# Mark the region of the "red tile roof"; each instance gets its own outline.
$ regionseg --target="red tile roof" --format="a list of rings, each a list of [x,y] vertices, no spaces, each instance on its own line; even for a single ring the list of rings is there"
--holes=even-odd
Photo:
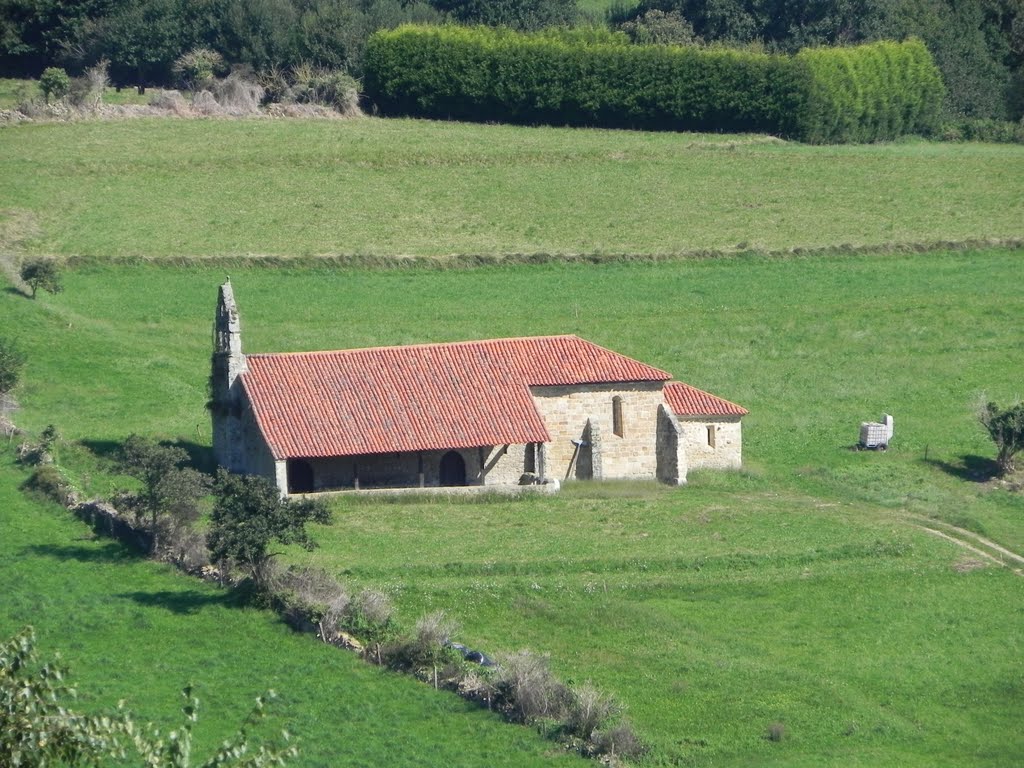
[[[248,355],[248,371],[240,377],[261,431],[276,459],[295,457],[324,457],[443,449],[550,441],[550,436],[527,387],[534,386],[668,380],[667,373],[573,336],[553,336],[303,353]]]
[[[672,382],[665,385],[664,390],[665,397],[669,406],[676,415],[687,416],[706,416],[733,415],[742,416],[747,414],[748,410],[736,404],[681,382]]]

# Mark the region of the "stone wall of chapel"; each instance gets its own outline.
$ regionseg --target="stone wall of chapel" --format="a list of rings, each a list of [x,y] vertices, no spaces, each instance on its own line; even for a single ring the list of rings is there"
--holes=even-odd
[[[243,391],[240,397],[240,414],[237,420],[239,429],[232,439],[238,441],[235,449],[241,457],[241,466],[228,467],[233,471],[262,476],[272,481],[276,481],[276,462],[258,426],[251,406]],[[280,486],[282,493],[287,493],[286,485]]]
[[[715,469],[739,469],[742,465],[742,454],[741,423],[739,417],[677,417],[682,430],[687,462],[690,470],[706,468]],[[709,440],[709,429],[714,430],[713,440]]]
[[[531,387],[535,402],[552,438],[547,448],[546,475],[561,480],[577,476],[573,460],[574,447],[571,440],[581,440],[589,418],[597,426],[601,439],[600,467],[602,479],[632,478],[653,479],[656,475],[656,436],[658,407],[664,402],[661,382]],[[623,435],[615,434],[613,419],[613,400],[616,396],[621,398]]]

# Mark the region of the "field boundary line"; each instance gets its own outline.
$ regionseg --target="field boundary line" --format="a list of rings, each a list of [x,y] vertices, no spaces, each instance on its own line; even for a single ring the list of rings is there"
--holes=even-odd
[[[175,267],[199,266],[293,268],[303,266],[376,269],[464,269],[511,265],[638,263],[653,263],[756,258],[783,260],[837,256],[922,254],[989,249],[1024,250],[1024,237],[1006,238],[976,238],[961,240],[912,241],[861,245],[844,244],[776,249],[762,248],[716,248],[683,250],[663,253],[559,253],[555,252],[427,255],[326,253],[317,255],[289,256],[266,254],[245,254],[154,256],[138,255],[120,256],[33,254],[58,258],[69,268],[127,265],[157,265]]]

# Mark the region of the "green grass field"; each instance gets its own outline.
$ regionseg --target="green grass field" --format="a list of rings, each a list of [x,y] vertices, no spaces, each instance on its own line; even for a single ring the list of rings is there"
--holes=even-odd
[[[326,566],[354,586],[377,585],[392,593],[407,623],[426,610],[448,609],[462,625],[461,640],[491,651],[527,647],[552,654],[555,666],[568,680],[592,680],[621,699],[652,750],[647,765],[1012,765],[1024,749],[1016,724],[1024,679],[1021,581],[1007,569],[958,570],[970,555],[915,528],[913,514],[954,521],[1021,551],[1024,547],[1024,498],[962,477],[992,451],[969,408],[980,389],[1005,402],[1020,392],[1016,318],[1024,311],[1019,250],[989,250],[915,255],[859,255],[635,263],[522,265],[459,270],[230,267],[249,351],[298,350],[570,331],[671,371],[680,378],[747,405],[744,474],[697,474],[687,489],[615,484],[569,488],[557,499],[481,502],[341,500],[334,525],[317,530],[321,550],[290,555],[294,562]],[[132,431],[193,443],[201,454],[210,441],[204,394],[218,267],[95,265],[68,273],[65,294],[31,301],[10,291],[0,298],[0,325],[18,329],[30,356],[19,421],[35,432],[52,421],[75,446],[62,447],[61,459],[84,486],[106,492],[113,486],[103,454]],[[850,452],[860,422],[885,410],[896,416],[896,441],[886,454]],[[240,708],[252,697],[228,659],[202,664],[206,685],[238,693]],[[120,626],[104,637],[97,626],[81,641],[83,681],[102,679],[101,638],[124,636]],[[137,695],[162,718],[174,710],[174,678],[157,704],[149,693]],[[288,709],[288,727],[318,715],[319,698]],[[50,646],[60,645],[59,609],[39,620]],[[781,743],[763,738],[773,721],[786,726]],[[381,749],[374,733],[357,736],[361,750]],[[18,609],[0,620],[13,628],[28,612]],[[103,599],[100,587],[78,599],[87,606]],[[122,585],[136,579],[108,563]],[[465,764],[489,764],[470,751]],[[30,594],[51,594],[46,581]]]
[[[593,681],[620,699],[651,749],[644,766],[1016,766],[1024,751],[1018,720],[1024,700],[1024,603],[1019,576],[921,530],[920,523],[945,520],[1024,552],[1024,497],[976,478],[994,452],[970,410],[982,390],[1004,404],[1020,396],[1021,250],[1014,249],[768,256],[751,252],[1024,238],[1024,148],[911,142],[880,146],[808,147],[757,137],[516,128],[368,118],[354,121],[159,120],[0,127],[0,257],[7,266],[30,254],[84,257],[65,277],[65,293],[31,301],[12,288],[0,294],[0,333],[17,338],[29,355],[17,421],[34,434],[53,422],[65,437],[57,457],[82,489],[107,495],[120,485],[108,455],[131,432],[179,441],[208,463],[210,436],[206,389],[216,286],[230,270],[249,352],[300,350],[571,332],[659,367],[746,406],[744,473],[695,473],[685,489],[618,483],[569,486],[555,499],[477,500],[341,498],[333,525],[316,529],[320,550],[286,554],[290,562],[323,566],[354,586],[375,585],[391,593],[406,624],[426,610],[447,609],[462,625],[460,640],[484,649],[548,651],[563,678]],[[44,650],[62,649],[82,687],[82,708],[107,706],[125,696],[141,718],[174,725],[180,686],[195,678],[204,701],[203,746],[222,738],[266,687],[279,690],[278,721],[302,739],[302,765],[538,765],[571,760],[526,729],[504,726],[456,699],[360,665],[352,657],[290,634],[275,619],[89,535],[86,527],[16,491],[25,474],[6,460],[0,468],[0,635],[36,623]],[[401,256],[550,254],[551,261],[447,270],[401,264]],[[887,454],[853,452],[859,421],[894,414],[897,437]],[[339,268],[318,255],[375,257],[390,269]],[[640,256],[592,264],[558,260],[576,254]],[[704,250],[744,253],[717,259],[657,259]],[[245,263],[252,254],[280,257],[274,269]],[[764,737],[773,722],[786,730],[779,743]]]
[[[0,128],[0,243],[32,253],[64,256],[173,258],[262,254],[286,257],[326,254],[383,256],[469,254],[673,254],[705,249],[779,249],[1024,237],[1024,146],[934,144],[918,141],[888,145],[809,147],[756,137],[496,126],[369,118],[349,121],[201,120],[147,120],[30,125]]]
[[[274,739],[286,728],[298,742],[303,766],[422,766],[425,754],[438,766],[503,765],[507,767],[586,764],[551,750],[551,744],[525,728],[510,728],[485,711],[407,679],[365,665],[354,656],[296,635],[267,612],[240,608],[225,593],[138,557],[112,541],[93,538],[88,528],[57,507],[25,498],[17,489],[22,475],[5,455],[0,468],[0,635],[5,638],[29,623],[37,628],[43,657],[60,652],[78,687],[79,699],[67,703],[81,712],[111,711],[121,698],[140,722],[155,722],[165,732],[182,724],[180,688],[194,680],[201,701],[195,756],[207,756],[240,725],[257,696],[274,689],[279,698],[269,706],[267,723],[257,729],[260,740]]]

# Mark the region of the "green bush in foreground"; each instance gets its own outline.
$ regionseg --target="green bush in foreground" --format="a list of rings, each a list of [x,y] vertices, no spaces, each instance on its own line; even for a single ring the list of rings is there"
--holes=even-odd
[[[134,748],[144,765],[150,768],[189,768],[192,764],[192,728],[198,717],[199,702],[188,685],[182,692],[186,700],[183,726],[162,736],[150,727],[139,728],[127,713],[119,711],[113,715],[87,716],[68,709],[65,702],[76,697],[76,689],[65,682],[68,672],[55,660],[41,664],[35,649],[36,637],[33,629],[28,627],[0,646],[0,764],[14,768],[45,768],[49,766],[81,767],[110,765],[112,760],[122,764],[126,754],[126,742]],[[259,697],[254,708],[237,734],[221,743],[216,753],[201,764],[203,768],[262,768],[266,766],[283,766],[298,753],[295,747],[250,749],[247,728],[263,716],[264,698]]]
[[[66,71],[62,68],[54,67],[48,67],[41,73],[39,84],[46,100],[48,103],[51,97],[58,99],[62,98],[68,93],[71,83],[70,78]]]
[[[366,92],[384,112],[466,120],[587,125],[652,129],[767,132],[815,143],[862,142],[890,139],[906,133],[932,131],[936,127],[943,96],[942,81],[927,49],[918,41],[884,42],[850,48],[819,48],[806,50],[794,57],[720,48],[626,44],[617,39],[588,40],[553,34],[522,34],[485,28],[403,26],[395,30],[378,32],[369,41],[366,54]]]

